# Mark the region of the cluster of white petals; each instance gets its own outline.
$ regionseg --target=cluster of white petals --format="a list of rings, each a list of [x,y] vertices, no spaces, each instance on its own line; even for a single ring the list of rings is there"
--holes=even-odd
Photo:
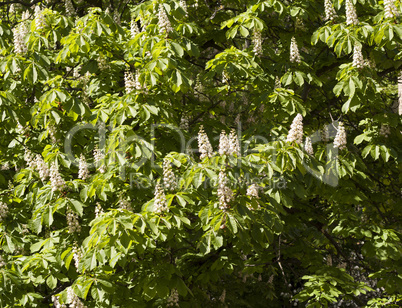
[[[171,293],[167,301],[167,307],[179,307],[179,295],[177,289],[173,289],[172,288]]]
[[[314,152],[311,139],[308,137],[306,137],[304,148],[305,151],[310,155],[314,155]]]
[[[119,208],[124,210],[131,211],[133,210],[131,204],[127,199],[122,199],[124,198],[120,197],[119,204]]]
[[[76,12],[75,11],[74,7],[71,0],[65,0],[65,5],[66,15],[69,16],[74,16]]]
[[[89,174],[88,165],[84,155],[81,153],[79,161],[79,167],[78,178],[84,180],[86,180],[89,176]]]
[[[384,17],[387,18],[393,18],[398,15],[398,13],[397,9],[395,5],[395,0],[384,0]]]
[[[289,142],[293,142],[295,141],[296,143],[301,144],[303,140],[303,118],[301,114],[297,114],[297,115],[294,119],[291,125],[291,128],[288,133],[286,141]]]
[[[125,89],[126,93],[131,93],[136,87],[135,80],[133,75],[132,72],[128,71],[125,71],[124,76],[125,85]]]
[[[99,202],[96,203],[95,212],[95,218],[97,218],[98,217],[104,213],[103,209],[100,204]]]
[[[81,301],[79,298],[74,292],[71,286],[67,290],[67,301],[69,304],[69,308],[86,308],[86,307]]]
[[[255,55],[259,57],[262,56],[263,52],[262,45],[262,38],[261,31],[256,29],[254,29],[253,32],[252,40],[253,44],[253,51]]]
[[[206,157],[211,157],[213,152],[213,149],[207,136],[202,125],[201,124],[200,129],[198,135],[198,144],[200,155],[201,153],[200,158],[201,160],[205,158]]]
[[[64,188],[65,184],[64,180],[61,177],[56,164],[54,163],[52,163],[50,169],[50,182],[51,180],[52,191],[60,191]]]
[[[380,135],[386,137],[384,138],[388,138],[388,137],[390,134],[391,133],[390,128],[388,125],[381,125],[379,133]]]
[[[105,155],[104,154],[98,147],[97,145],[94,150],[94,160],[95,164],[98,169],[100,173],[105,173],[106,171],[106,166],[104,162]]]
[[[240,146],[238,136],[236,133],[236,132],[233,128],[230,133],[228,138],[229,140],[229,154],[232,155],[240,156]]]
[[[253,198],[259,199],[259,196],[258,191],[260,187],[256,184],[253,184],[249,186],[247,190],[246,195]]]
[[[45,17],[43,13],[43,10],[39,7],[41,6],[35,6],[34,16],[35,26],[38,31],[43,29],[46,25],[46,21]]]
[[[155,188],[154,207],[154,212],[157,213],[161,213],[167,210],[167,208],[168,210],[166,197],[164,191],[162,187],[159,183],[157,183]]]
[[[73,247],[72,249],[73,257],[75,264],[75,266],[78,270],[79,263],[83,255],[81,249],[76,241],[74,241]]]
[[[219,155],[228,155],[230,154],[229,139],[227,135],[223,130],[220,135],[219,142],[219,146],[218,151]]]
[[[346,135],[346,131],[342,122],[339,122],[337,133],[334,140],[334,147],[337,148],[341,149],[341,150],[346,148],[347,140]]]
[[[164,186],[168,191],[172,191],[177,187],[176,178],[173,172],[170,161],[169,160],[165,158],[163,162],[163,180]]]
[[[8,207],[6,203],[0,201],[0,222],[4,220],[6,217],[8,213]]]
[[[24,155],[24,159],[26,162],[28,167],[30,168],[34,168],[36,167],[36,163],[34,157],[29,149],[26,148],[25,151]]]
[[[163,4],[161,4],[159,5],[158,14],[158,25],[160,29],[167,33],[172,32],[173,30],[173,29],[167,15],[164,7]]]
[[[78,215],[75,213],[69,208],[67,211],[66,216],[67,223],[69,228],[68,233],[76,233],[74,232],[80,233],[81,231],[81,227],[79,222]]]
[[[363,68],[365,64],[365,62],[363,58],[361,47],[360,45],[356,45],[354,46],[353,57],[353,64],[352,62],[353,67],[355,67],[359,69]]]
[[[23,21],[16,25],[16,26],[13,30],[14,50],[16,54],[23,54],[27,52],[27,46],[25,42],[25,38],[29,32],[29,28],[28,24],[24,21]]]
[[[325,126],[320,130],[321,140],[321,141],[326,142],[330,141],[329,140],[329,131],[327,126]]]
[[[41,155],[37,154],[39,155],[36,155],[35,164],[42,182],[45,182],[48,177],[49,177],[50,171],[47,165],[43,159]]]
[[[298,17],[296,17],[295,28],[296,30],[305,31],[306,29],[306,27],[302,18]]]
[[[137,23],[134,19],[131,20],[130,29],[131,37],[133,38],[138,34],[140,33],[140,30]]]
[[[295,37],[292,37],[291,41],[290,50],[290,62],[295,63],[293,62],[300,63],[301,61],[300,55],[297,43]]]
[[[189,130],[189,117],[187,115],[183,115],[180,120],[180,128],[184,130]]]
[[[346,24],[349,25],[357,25],[359,22],[357,15],[356,10],[352,2],[352,0],[346,0]]]
[[[49,137],[50,137],[52,143],[55,144],[56,144],[58,140],[57,141],[56,134],[56,130],[55,126],[51,125],[49,125],[47,129]]]
[[[325,16],[325,20],[334,20],[337,16],[337,14],[335,10],[331,1],[332,0],[325,0],[324,4]]]
[[[58,296],[56,296],[52,295],[51,300],[52,298],[54,308],[65,308],[68,307],[64,304],[60,304]]]
[[[182,7],[186,14],[187,17],[188,15],[188,13],[187,4],[185,0],[180,0],[179,5],[180,3],[181,8]]]
[[[222,170],[221,170],[218,177],[218,188],[217,193],[219,200],[219,208],[222,210],[227,210],[230,206],[230,202],[234,199],[233,192],[229,187],[228,184],[228,179],[226,173]]]

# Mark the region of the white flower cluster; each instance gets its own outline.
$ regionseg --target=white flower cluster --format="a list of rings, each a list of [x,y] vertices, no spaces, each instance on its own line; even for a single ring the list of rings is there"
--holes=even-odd
[[[274,84],[275,89],[280,88],[281,88],[281,82],[279,77],[277,76],[275,76],[275,86]]]
[[[119,204],[119,208],[124,210],[131,211],[133,210],[131,204],[127,199],[122,199],[124,198],[120,197]]]
[[[359,22],[354,5],[353,6],[352,0],[346,0],[346,24],[349,25],[357,25]]]
[[[398,15],[398,13],[397,9],[395,5],[395,0],[384,0],[384,17],[387,18],[393,18]]]
[[[86,180],[89,176],[88,164],[87,163],[84,155],[81,153],[79,161],[79,168],[78,177],[79,179]]]
[[[16,27],[13,30],[14,49],[15,53],[19,54],[23,54],[27,52],[27,46],[25,42],[25,38],[28,33],[29,33],[29,29],[28,25],[25,21],[21,21],[23,22],[18,23]],[[29,13],[25,12],[24,14],[23,12],[23,20],[29,18]]]
[[[229,155],[229,139],[225,132],[226,131],[222,131],[220,135],[219,143],[219,147],[218,150],[219,155]]]
[[[295,62],[300,63],[301,61],[301,60],[297,43],[295,37],[292,37],[291,41],[290,50],[290,62],[294,63]]]
[[[2,202],[0,202],[0,222],[4,220],[8,213],[8,207],[6,203]]]
[[[198,135],[198,142],[199,152],[201,153],[200,158],[201,160],[205,158],[206,157],[211,157],[213,152],[213,149],[207,136],[202,125],[201,124],[200,129]]]
[[[337,133],[334,140],[334,146],[335,148],[339,148],[341,150],[346,148],[347,140],[346,135],[346,131],[342,122],[339,122]]]
[[[114,10],[113,15],[113,19],[115,22],[116,23],[120,25],[121,23],[120,14],[118,10],[116,10],[118,9]]]
[[[189,130],[189,117],[187,115],[183,115],[180,120],[180,128],[184,130]]]
[[[261,31],[256,29],[254,29],[253,32],[252,40],[253,44],[253,51],[255,54],[255,55],[259,57],[262,56],[263,52],[262,47],[262,38]]]
[[[179,5],[180,3],[180,5],[183,9],[184,10],[186,15],[184,16],[188,16],[188,13],[187,4],[185,0],[180,0]]]
[[[299,144],[301,144],[303,140],[303,125],[302,120],[303,122],[303,118],[301,114],[297,114],[297,115],[294,119],[291,125],[291,128],[288,133],[286,141],[289,142],[294,142],[294,141]]]
[[[73,246],[72,250],[75,266],[78,270],[79,263],[83,255],[81,250],[77,242],[75,240]]]
[[[239,140],[235,130],[233,129],[232,129],[229,135],[229,154],[231,155],[235,155],[239,157],[241,153],[240,148]]]
[[[140,30],[136,21],[134,20],[136,19],[132,19],[131,21],[130,28],[131,37],[133,38],[138,34],[140,33]]]
[[[71,0],[65,0],[65,8],[67,16],[74,16],[76,12]]]
[[[37,6],[35,6],[35,10],[34,14],[35,20],[35,24],[36,30],[40,31],[41,30],[46,26],[46,20],[42,10],[39,5]]]
[[[157,183],[155,188],[154,207],[154,212],[157,213],[161,213],[167,210],[167,208],[168,210],[166,197],[163,189],[159,183]]]
[[[37,156],[36,154],[35,164],[42,182],[45,182],[48,177],[50,172],[48,167],[44,160],[43,160],[42,156],[38,154]]]
[[[324,4],[325,14],[325,20],[330,20],[330,21],[334,20],[337,16],[337,14],[335,10],[331,1],[332,0],[325,0]]]
[[[228,73],[224,70],[222,73],[222,83],[224,84],[229,82],[230,77]]]
[[[226,210],[230,207],[229,203],[233,200],[233,192],[228,186],[228,179],[226,173],[222,170],[221,170],[218,177],[218,188],[217,193],[219,200],[219,208],[222,210]]]
[[[304,148],[305,151],[310,155],[314,155],[314,152],[311,139],[308,137],[306,137]]]
[[[60,304],[58,297],[53,295],[51,298],[53,302],[54,308],[66,308],[66,305],[64,304]]]
[[[302,18],[298,17],[296,17],[295,28],[296,29],[301,31],[305,31],[306,29],[306,27]]]
[[[110,67],[105,57],[101,55],[99,57],[98,55],[97,61],[98,67],[100,71],[106,71],[110,69]]]
[[[6,163],[2,164],[0,170],[5,171],[5,170],[9,170],[10,168],[9,162],[4,162]]]
[[[135,88],[135,82],[133,74],[129,71],[125,71],[124,76],[125,85],[125,89],[127,93],[131,93]]]
[[[99,202],[96,203],[95,212],[95,218],[96,218],[102,215],[104,212]]]
[[[103,161],[105,157],[104,153],[96,146],[94,150],[94,161],[100,173],[102,173],[102,174],[106,172],[106,166]]]
[[[259,199],[258,189],[260,188],[257,184],[253,184],[248,187],[246,195],[253,198]]]
[[[167,301],[167,307],[179,307],[179,295],[177,290],[172,288],[171,293]]]
[[[355,67],[359,69],[363,68],[365,63],[363,57],[361,47],[360,45],[356,45],[354,46],[353,57],[353,64],[352,62],[353,67]]]
[[[25,150],[24,159],[26,162],[28,167],[31,168],[35,168],[35,160],[30,150],[26,148]]]
[[[158,14],[158,25],[160,29],[167,33],[172,32],[173,30],[173,29],[167,15],[162,3],[159,5]]]
[[[51,140],[53,144],[56,144],[58,141],[56,137],[56,130],[55,126],[51,125],[49,125],[47,129],[48,131],[48,135],[49,135]]]
[[[321,132],[321,141],[326,142],[330,141],[329,140],[329,133],[328,128],[329,127],[325,126],[321,129],[320,134]]]
[[[72,308],[86,308],[86,307],[81,301],[77,295],[75,294],[71,286],[67,290],[67,302],[69,303],[69,307]]]
[[[177,187],[176,178],[174,174],[169,160],[165,158],[163,162],[163,180],[164,186],[169,192],[169,190],[172,191]]]
[[[69,228],[68,233],[72,233],[76,232],[79,233],[81,232],[81,227],[79,223],[78,217],[79,216],[75,213],[69,208],[67,211],[66,216],[68,227]]]
[[[386,137],[384,138],[388,138],[388,136],[389,136],[391,132],[390,131],[390,127],[387,125],[381,125],[381,127],[379,133],[380,135]]]

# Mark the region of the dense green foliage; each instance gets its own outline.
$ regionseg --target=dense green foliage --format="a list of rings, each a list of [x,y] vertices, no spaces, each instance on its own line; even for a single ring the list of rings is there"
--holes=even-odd
[[[0,2],[0,302],[0,307],[52,307],[59,302],[77,308],[79,300],[88,307],[164,307],[177,304],[181,307],[383,307],[399,307],[402,301],[401,229],[402,207],[402,122],[397,110],[397,78],[402,67],[402,29],[401,22],[402,3],[398,0],[392,16],[384,14],[384,1],[370,0],[347,1],[355,5],[358,22],[346,21],[345,0],[333,1],[337,16],[326,22],[323,0],[177,1],[27,1]],[[309,155],[301,143],[285,141],[295,115],[302,114],[304,137],[311,136],[315,155]],[[233,130],[240,140],[241,153],[218,154],[219,134]],[[197,139],[202,124],[215,152],[200,160]],[[346,149],[333,147],[339,121],[343,121],[347,134]],[[163,179],[172,171],[178,183],[169,189]],[[90,166],[87,178],[82,158],[79,166],[80,157],[85,157]],[[322,128],[327,127],[330,140],[320,137]],[[252,184],[259,185],[258,196],[249,192]],[[300,58],[290,48],[292,40],[298,47]],[[166,196],[166,208],[158,208],[163,202],[162,190]],[[222,190],[232,196],[222,202]],[[358,59],[360,48],[364,59]],[[95,162],[93,152],[99,155]]]

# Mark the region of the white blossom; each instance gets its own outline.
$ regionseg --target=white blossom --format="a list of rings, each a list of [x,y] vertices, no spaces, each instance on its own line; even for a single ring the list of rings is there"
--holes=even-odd
[[[256,29],[254,29],[253,32],[252,40],[253,44],[253,51],[255,55],[259,57],[262,56],[263,52],[262,47],[262,38],[261,31]]]
[[[76,241],[74,241],[72,250],[74,262],[75,262],[75,266],[78,270],[79,263],[83,255],[81,249]]]
[[[75,213],[69,208],[68,209],[66,214],[66,218],[68,226],[68,233],[73,233],[75,232],[80,233],[81,231],[81,227],[79,221],[78,215]]]
[[[349,25],[355,25],[359,23],[359,22],[354,5],[353,6],[352,0],[346,0],[346,24]]]
[[[357,68],[360,69],[364,67],[364,61],[360,45],[356,45],[354,46],[353,57],[353,61],[352,65]]]
[[[58,168],[55,163],[52,163],[50,169],[50,178],[52,189],[52,191],[60,191],[64,188],[65,184],[64,180],[61,177],[59,173]]]
[[[165,158],[163,162],[163,179],[164,187],[168,190],[172,191],[176,188],[177,184],[176,182],[176,178],[174,174],[169,160]]]
[[[180,128],[187,131],[189,130],[189,117],[187,115],[183,115],[180,120]]]
[[[296,17],[295,28],[296,29],[301,31],[305,31],[306,29],[306,27],[302,18],[298,17]]]
[[[72,308],[86,308],[86,307],[81,301],[79,298],[74,292],[72,288],[73,287],[68,287],[67,292],[67,302],[69,303],[69,307]]]
[[[100,55],[97,59],[98,67],[100,71],[106,71],[110,69],[110,67],[107,61],[104,56]]]
[[[218,177],[218,188],[217,193],[219,200],[219,208],[222,210],[226,210],[230,207],[229,203],[233,200],[233,192],[228,186],[228,179],[226,173],[222,170],[221,170]]]
[[[239,140],[235,130],[233,129],[232,129],[229,135],[229,154],[232,155],[240,156],[240,149]]]
[[[53,144],[56,144],[58,141],[56,137],[56,130],[55,126],[51,125],[49,125],[47,129],[48,131],[48,135],[49,135],[51,140]]]
[[[51,299],[53,303],[54,307],[55,308],[66,308],[66,305],[62,304],[60,304],[58,296],[56,296],[52,295]]]
[[[168,210],[166,197],[164,191],[162,187],[159,183],[157,183],[155,188],[154,207],[154,212],[157,213],[161,213],[167,210]]]
[[[342,122],[339,122],[337,133],[334,140],[334,146],[335,148],[339,148],[340,150],[345,149],[347,144],[346,131]]]
[[[388,138],[388,137],[390,134],[390,127],[387,125],[381,125],[379,133],[380,135],[386,137],[384,138]]]
[[[219,147],[218,151],[219,155],[230,155],[229,139],[227,135],[223,130],[220,135],[219,143]]]
[[[167,15],[165,10],[163,4],[161,4],[159,5],[158,14],[158,24],[159,28],[168,34],[168,33],[173,31],[173,29]]]
[[[331,1],[332,0],[325,0],[324,4],[325,14],[325,20],[334,20],[337,16],[337,14],[335,10]]]
[[[115,22],[116,23],[120,25],[121,24],[120,15],[119,11],[118,10],[114,10],[113,15],[113,19]]]
[[[306,137],[304,148],[305,151],[310,155],[314,155],[314,152],[311,139],[308,137]]]
[[[71,0],[65,0],[65,5],[66,15],[69,16],[74,16],[76,12],[75,11],[74,7]]]
[[[300,63],[301,61],[301,60],[297,43],[295,37],[292,37],[291,41],[290,50],[290,62],[294,63],[295,62]]]
[[[281,82],[279,77],[277,76],[275,76],[275,86],[274,84],[275,89],[280,88],[281,88]]]
[[[46,20],[42,10],[38,4],[36,7],[35,5],[35,10],[34,14],[35,18],[35,26],[38,31],[43,29],[46,25]]]
[[[205,158],[206,157],[211,157],[212,155],[213,150],[207,135],[206,134],[202,125],[201,124],[200,129],[198,135],[198,142],[199,152],[201,153],[200,158],[201,160]]]
[[[294,142],[294,141],[299,144],[303,143],[302,142],[303,136],[303,124],[302,122],[303,118],[301,114],[297,114],[297,115],[294,119],[291,125],[291,128],[288,133],[286,141],[289,142]]]
[[[48,167],[44,160],[43,160],[42,156],[38,154],[37,156],[36,154],[35,164],[37,169],[39,173],[39,177],[40,177],[42,182],[45,182],[48,177],[50,172]]]
[[[102,215],[104,212],[99,202],[96,203],[95,212],[95,218],[96,218]]]
[[[395,4],[395,0],[384,0],[384,17],[387,18],[393,18],[396,16],[398,16],[398,12],[396,7]]]
[[[257,184],[253,184],[249,186],[247,190],[246,195],[252,198],[260,199],[259,198],[259,193],[258,195],[259,186]]]
[[[4,220],[6,217],[8,213],[8,207],[6,203],[0,201],[0,222]]]
[[[180,5],[183,9],[186,15],[184,16],[188,16],[187,4],[185,0],[180,0],[179,5],[180,3]]]
[[[86,180],[89,176],[88,164],[87,163],[84,155],[81,153],[79,161],[79,168],[78,177],[79,179]]]
[[[228,83],[230,78],[228,73],[224,70],[223,72],[222,70],[222,82],[223,84]]]
[[[329,133],[328,128],[329,127],[325,126],[321,129],[320,134],[321,132],[321,141],[326,142],[330,141],[329,140]]]
[[[25,38],[29,32],[28,24],[26,22],[22,21],[14,28],[13,29],[14,50],[16,54],[23,54],[27,52],[27,46],[25,42]]]
[[[36,162],[33,155],[32,154],[30,150],[26,148],[25,150],[24,159],[26,161],[27,165],[29,168],[33,168],[33,170],[36,166]]]
[[[119,208],[125,210],[130,211],[134,210],[133,209],[130,202],[127,199],[120,197],[119,204]]]
[[[4,162],[6,163],[2,164],[0,170],[5,171],[5,170],[9,170],[10,168],[9,162]]]
[[[104,154],[100,149],[96,146],[94,150],[94,161],[100,173],[105,173],[106,171],[106,166],[104,162],[105,155]]]
[[[177,289],[173,289],[172,288],[171,293],[167,301],[167,307],[179,307],[179,295]]]
[[[131,93],[136,87],[136,86],[133,74],[129,71],[125,71],[124,77],[125,85],[125,89],[127,93]]]
[[[132,19],[131,21],[130,28],[131,37],[133,38],[138,34],[140,33],[140,30],[136,21],[134,20],[136,19]]]

